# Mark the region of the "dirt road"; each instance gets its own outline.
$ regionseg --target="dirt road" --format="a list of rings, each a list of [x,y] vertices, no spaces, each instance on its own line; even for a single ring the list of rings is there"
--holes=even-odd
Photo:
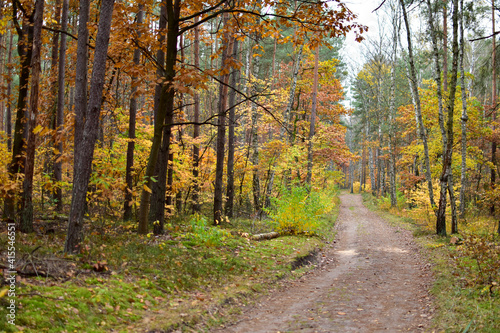
[[[341,207],[338,219],[338,232],[336,244],[331,249],[325,250],[322,256],[325,263],[322,268],[294,283],[287,288],[261,300],[257,305],[250,309],[245,309],[239,321],[216,332],[351,332],[422,332],[429,328],[432,310],[428,290],[431,280],[430,266],[420,257],[418,248],[413,241],[411,233],[405,230],[391,227],[376,214],[364,207],[360,195],[345,194],[341,196]]]

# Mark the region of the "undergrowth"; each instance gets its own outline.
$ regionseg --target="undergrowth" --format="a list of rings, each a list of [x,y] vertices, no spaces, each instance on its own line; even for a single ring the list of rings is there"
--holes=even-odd
[[[17,310],[15,327],[0,319],[0,331],[51,332],[105,332],[109,331],[130,332],[141,330],[171,330],[186,327],[215,327],[239,312],[240,305],[251,301],[254,293],[263,293],[283,279],[294,279],[309,268],[293,266],[298,258],[306,257],[323,246],[328,232],[332,230],[339,204],[330,204],[337,208],[318,218],[322,231],[317,233],[322,237],[310,235],[285,235],[275,239],[260,241],[250,241],[249,234],[274,229],[274,224],[267,220],[234,219],[225,221],[221,226],[211,226],[205,216],[196,215],[172,221],[166,225],[167,233],[160,236],[137,234],[134,223],[106,219],[101,221],[97,229],[87,222],[82,254],[66,255],[62,253],[65,237],[65,222],[35,221],[36,234],[18,235],[16,245],[17,269],[35,276],[19,274],[16,289]],[[6,259],[7,232],[0,229],[0,256]],[[0,318],[6,318],[7,297],[0,297]],[[338,198],[329,197],[329,201],[338,203]]]
[[[274,198],[272,208],[267,211],[271,219],[274,223],[276,231],[282,233],[295,235],[299,234],[312,235],[319,235],[322,225],[320,217],[330,212],[335,207],[332,198],[336,196],[334,190],[328,192],[312,189],[310,190],[304,187],[293,187],[290,189],[283,189],[281,194],[278,198]]]

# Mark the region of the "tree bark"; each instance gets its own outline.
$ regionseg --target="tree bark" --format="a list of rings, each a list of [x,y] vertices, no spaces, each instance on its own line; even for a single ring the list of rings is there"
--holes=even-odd
[[[495,0],[492,0],[492,29],[493,33],[492,38],[492,109],[492,113],[493,131],[495,131],[496,113],[497,98],[496,77],[496,46],[495,23]],[[493,190],[496,185],[496,154],[497,146],[495,138],[491,145],[491,161],[493,166],[490,170],[491,174],[491,189]],[[495,208],[495,205],[493,204],[490,209],[490,212],[493,216]]]
[[[468,119],[467,108],[467,99],[465,81],[465,76],[464,61],[465,53],[464,49],[465,43],[463,21],[463,0],[460,0],[460,54],[461,90],[462,104],[461,127],[461,155],[462,159],[461,166],[461,177],[460,202],[459,210],[461,218],[465,218],[466,197],[467,181],[467,166],[466,162],[467,154],[467,123]]]
[[[149,221],[153,226],[153,231],[157,234],[162,234],[164,227],[164,221],[166,193],[166,184],[168,169],[168,163],[170,146],[171,128],[163,123],[157,123],[160,119],[159,115],[161,106],[160,103],[164,82],[161,81],[165,74],[163,68],[165,64],[165,53],[162,47],[165,40],[165,36],[167,25],[167,5],[163,1],[160,11],[158,43],[160,47],[157,52],[157,71],[156,71],[158,83],[155,88],[154,111],[154,126],[163,126],[161,144],[159,150],[156,164],[154,170],[154,174],[155,182],[151,183],[151,195],[149,213]]]
[[[177,53],[177,45],[179,28],[180,0],[165,0],[166,4],[167,20],[166,48],[165,77],[161,90],[158,112],[156,116],[153,141],[145,174],[145,182],[141,194],[141,201],[139,213],[139,219],[138,232],[145,235],[148,231],[148,217],[151,194],[151,185],[155,167],[157,160],[162,138],[163,128],[165,126],[170,127],[173,118],[175,90],[173,86]],[[165,138],[165,140],[170,140],[170,138]]]
[[[260,214],[262,206],[260,190],[260,174],[258,169],[259,163],[259,142],[258,125],[259,113],[257,105],[254,103],[252,103],[251,112],[251,134],[252,150],[251,161],[253,166],[252,177],[252,187],[254,206],[254,210],[256,214]],[[254,76],[256,79],[259,73],[260,65],[260,57],[258,56],[254,58],[253,68]],[[259,85],[256,81],[253,85],[254,96],[259,93]],[[259,38],[257,38],[257,45],[259,42]]]
[[[33,204],[32,199],[35,156],[36,144],[36,133],[34,132],[36,125],[38,112],[39,90],[39,84],[41,68],[40,64],[42,43],[41,38],[41,34],[43,19],[44,0],[36,0],[34,12],[33,45],[32,52],[31,65],[32,71],[31,75],[29,108],[28,112],[29,118],[27,127],[28,135],[25,164],[25,176],[23,182],[23,192],[21,204],[21,216],[20,231],[27,233],[33,232]]]
[[[200,151],[200,146],[196,141],[200,134],[200,125],[198,125],[199,121],[200,109],[200,99],[199,95],[197,91],[195,91],[193,96],[194,100],[194,119],[193,138],[195,142],[193,145],[193,171],[192,169],[193,178],[192,211],[195,212],[200,212],[199,194],[200,190],[199,181],[199,173]],[[200,68],[199,41],[200,43],[199,33],[199,29],[197,25],[194,30],[193,55],[195,68]],[[194,23],[199,23],[199,17],[195,17]]]
[[[396,176],[395,139],[395,124],[394,124],[396,116],[396,77],[397,55],[397,39],[399,31],[399,12],[396,8],[393,15],[393,35],[392,44],[393,48],[392,53],[391,80],[390,105],[389,108],[389,138],[388,142],[389,154],[389,171],[390,191],[391,207],[397,207]]]
[[[90,0],[83,0],[79,2],[79,16],[78,20],[79,24],[78,29],[77,53],[76,66],[75,85],[74,108],[75,115],[74,132],[74,162],[76,165],[76,157],[83,138],[83,130],[85,122],[87,109],[87,98],[88,62],[88,49],[87,45],[89,36],[87,25],[89,20]]]
[[[27,101],[30,71],[30,67],[32,56],[33,32],[33,25],[34,13],[23,17],[22,28],[17,20],[18,12],[18,2],[13,2],[12,8],[14,25],[18,34],[18,43],[17,48],[20,60],[21,66],[19,77],[18,94],[16,110],[16,117],[14,131],[14,137],[12,151],[12,158],[8,168],[10,181],[14,181],[24,174],[25,158],[26,151],[24,141],[27,135],[25,112],[27,105]],[[4,202],[4,214],[8,220],[16,220],[16,195],[13,191],[9,191]]]
[[[62,181],[62,163],[61,159],[63,147],[62,140],[62,136],[64,121],[64,107],[65,85],[66,56],[67,36],[61,33],[61,37],[59,53],[58,76],[57,108],[56,112],[57,148],[58,152],[55,156],[54,167],[54,180],[58,185]],[[63,0],[61,23],[61,31],[67,31],[68,22],[69,0]],[[55,188],[54,197],[56,201],[56,210],[61,212],[63,207],[62,196],[62,190],[59,185]]]
[[[234,202],[234,196],[235,192],[234,187],[234,163],[235,141],[235,131],[236,121],[235,117],[236,105],[236,87],[239,80],[239,69],[233,69],[231,76],[230,83],[231,90],[228,97],[229,116],[228,123],[228,146],[227,169],[227,188],[226,193],[227,199],[225,207],[225,213],[229,218],[233,218]],[[236,38],[233,44],[232,57],[233,61],[236,61],[238,53],[238,41]]]
[[[409,78],[415,109],[415,114],[420,136],[424,147],[425,171],[425,175],[428,186],[429,195],[429,199],[432,209],[436,212],[436,203],[435,203],[430,169],[429,152],[427,138],[426,128],[424,127],[421,109],[421,104],[418,89],[417,79],[415,67],[410,27],[405,5],[404,0],[400,0],[405,25],[407,34],[409,61],[410,68],[409,69]]]
[[[306,183],[309,188],[311,185],[312,174],[313,162],[313,140],[315,133],[315,125],[317,109],[318,80],[319,55],[319,46],[317,46],[315,52],[314,75],[313,84],[312,105],[311,110],[310,129],[309,133],[308,154],[307,172],[306,179]]]
[[[453,0],[453,14],[452,18],[453,24],[453,57],[452,70],[449,91],[449,97],[447,103],[447,144],[444,153],[443,167],[440,179],[441,184],[446,183],[452,183],[452,173],[451,169],[453,148],[453,120],[455,96],[457,80],[458,66],[458,15],[458,0]],[[436,233],[439,235],[446,236],[446,186],[444,190],[442,186],[436,223]],[[451,200],[454,200],[453,195],[451,190],[450,192]],[[454,232],[453,227],[454,224],[456,229],[456,222],[452,224],[452,232]]]
[[[71,206],[68,224],[68,229],[65,247],[65,252],[74,253],[78,253],[83,239],[82,233],[84,209],[86,201],[86,195],[91,172],[95,144],[98,133],[98,128],[102,99],[106,70],[107,51],[108,51],[110,32],[114,4],[114,0],[102,0],[101,3],[99,23],[95,46],[94,58],[90,89],[88,108],[82,134],[82,140],[75,156],[74,174]]]
[[[133,198],[132,194],[133,188],[133,178],[134,154],[136,133],[137,95],[137,87],[140,82],[135,71],[131,78],[131,88],[129,104],[129,123],[128,136],[129,140],[127,144],[126,167],[126,173],[125,178],[126,186],[124,200],[124,220],[132,220],[132,206]],[[141,26],[143,22],[144,14],[143,5],[139,3],[136,19],[136,25],[137,41],[139,41],[141,37]],[[140,64],[140,48],[135,48],[133,56],[133,60],[135,67],[137,71]]]
[[[228,74],[224,73],[223,69],[228,65],[227,63],[233,42],[229,38],[229,33],[225,32],[223,37],[225,42],[223,48],[221,59],[221,67],[222,73],[219,78],[220,83],[219,86],[218,113],[217,131],[216,152],[216,166],[215,177],[214,200],[214,220],[213,222],[215,226],[222,222],[223,208],[223,178],[224,166],[226,121],[225,120],[226,116],[227,94],[228,90],[227,86],[229,78]],[[228,14],[224,14],[223,23],[224,28],[227,30]]]
[[[13,35],[12,31],[10,34],[7,60],[9,65],[7,69],[7,79],[6,77],[7,85],[7,97],[6,95],[7,102],[5,119],[6,125],[5,124],[7,139],[7,148],[9,152],[12,150],[12,95],[12,82],[11,69],[10,65],[12,61],[12,55]]]

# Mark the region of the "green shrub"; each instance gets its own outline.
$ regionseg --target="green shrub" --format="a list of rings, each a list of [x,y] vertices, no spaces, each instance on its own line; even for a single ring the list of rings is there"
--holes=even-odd
[[[333,194],[326,192],[313,190],[309,192],[305,187],[294,187],[289,190],[284,190],[280,197],[274,199],[272,209],[268,211],[269,216],[275,224],[276,231],[288,234],[316,234],[321,226],[319,218],[326,213],[333,209]]]
[[[195,244],[215,247],[223,245],[224,241],[231,236],[230,232],[229,232],[218,227],[209,225],[206,217],[202,215],[198,214],[193,214],[189,222],[190,226],[190,231],[185,237],[189,238],[194,241]]]

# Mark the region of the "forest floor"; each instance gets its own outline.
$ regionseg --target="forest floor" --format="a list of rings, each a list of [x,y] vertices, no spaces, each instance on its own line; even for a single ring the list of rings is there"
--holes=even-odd
[[[282,289],[262,298],[255,304],[247,306],[236,320],[213,332],[405,332],[429,331],[434,310],[431,296],[429,290],[433,282],[431,265],[421,255],[420,246],[416,244],[410,231],[397,227],[391,226],[378,215],[364,206],[361,195],[343,194],[337,224],[337,241],[329,248],[322,251],[319,268],[295,281],[287,283]]]

